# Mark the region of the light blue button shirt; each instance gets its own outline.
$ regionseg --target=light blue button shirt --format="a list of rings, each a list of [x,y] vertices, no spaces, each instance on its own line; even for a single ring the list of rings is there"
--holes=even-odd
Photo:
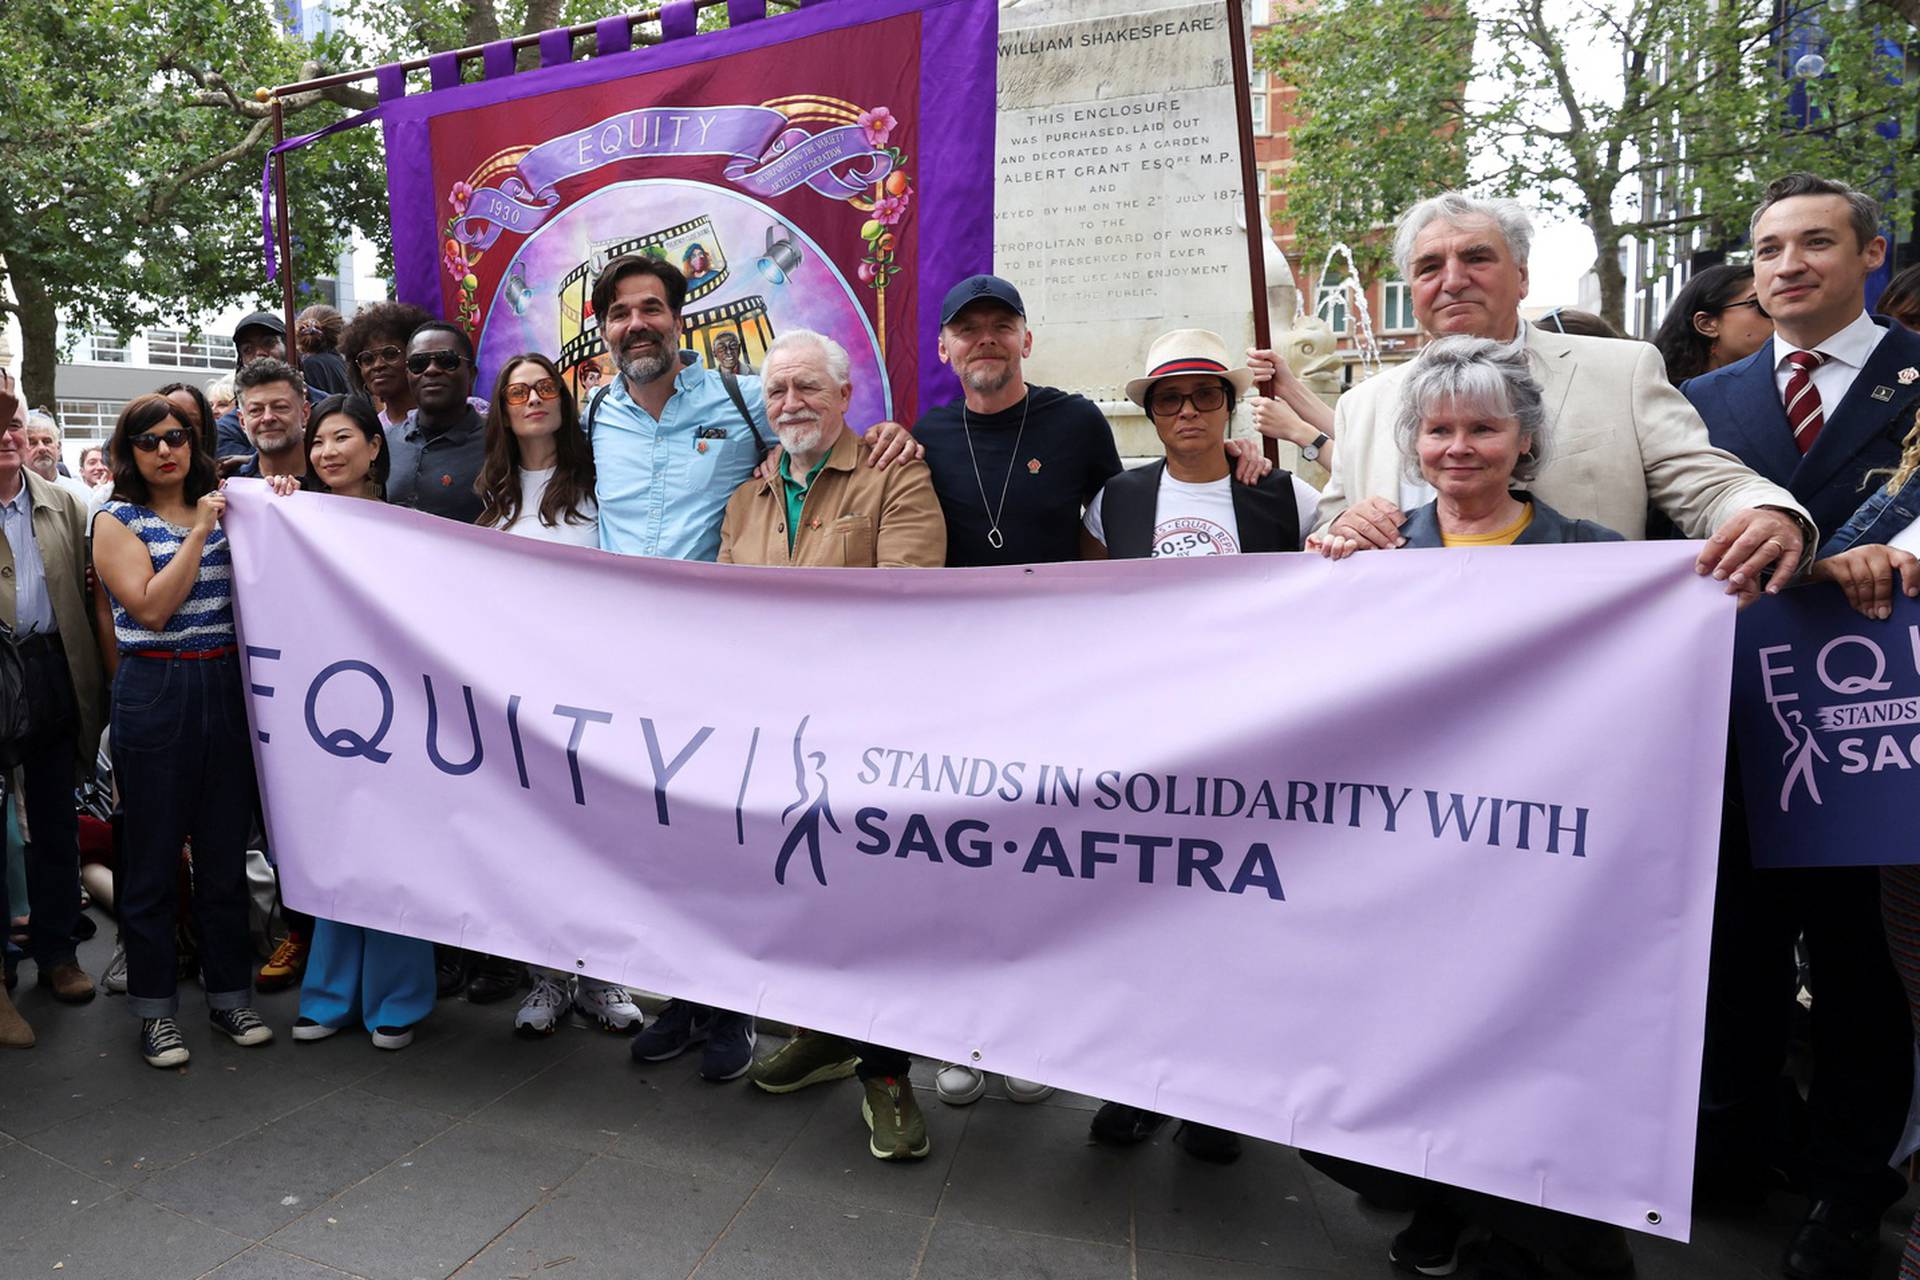
[[[0,504],[0,520],[12,552],[14,569],[13,580],[16,608],[15,635],[46,634],[56,631],[57,627],[46,582],[44,563],[33,535],[30,489],[23,473],[19,491],[12,499]]]
[[[695,353],[683,351],[674,391],[658,421],[630,397],[623,378],[615,379],[593,415],[593,443],[601,548],[618,553],[710,562],[717,560],[723,511],[734,490],[750,476],[760,460],[755,438],[726,389],[719,372],[706,370]],[[763,440],[771,444],[760,378],[741,375],[739,387]],[[702,429],[726,434],[700,436]]]

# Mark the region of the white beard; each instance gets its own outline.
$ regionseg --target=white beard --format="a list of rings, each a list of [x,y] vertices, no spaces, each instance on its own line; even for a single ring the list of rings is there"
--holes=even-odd
[[[807,455],[815,453],[829,432],[825,420],[817,417],[778,422],[774,424],[777,437],[786,452]]]

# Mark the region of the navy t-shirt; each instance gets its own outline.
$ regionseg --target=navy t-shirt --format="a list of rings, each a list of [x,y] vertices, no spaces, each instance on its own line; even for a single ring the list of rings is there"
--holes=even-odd
[[[998,414],[962,414],[964,400],[930,409],[914,425],[913,434],[923,446],[947,527],[947,565],[956,567],[1077,561],[1083,508],[1121,466],[1110,426],[1095,405],[1084,397],[1043,386],[1029,386],[1027,399]],[[1003,546],[991,546],[989,513],[997,511]]]

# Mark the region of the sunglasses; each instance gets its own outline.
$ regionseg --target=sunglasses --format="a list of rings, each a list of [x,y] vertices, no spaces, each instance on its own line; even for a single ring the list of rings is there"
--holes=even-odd
[[[189,432],[180,428],[174,428],[160,433],[141,433],[130,438],[133,446],[143,452],[153,453],[163,444],[170,448],[177,449],[186,444],[191,438]]]
[[[1184,403],[1191,402],[1197,414],[1217,411],[1225,405],[1227,397],[1224,389],[1216,384],[1202,387],[1189,393],[1181,393],[1170,390],[1156,390],[1148,395],[1146,405],[1150,415],[1160,418],[1170,418],[1178,415]]]
[[[516,406],[526,404],[532,395],[537,395],[543,400],[552,401],[559,397],[559,388],[554,378],[548,377],[531,384],[518,382],[507,384],[502,396],[507,404]]]
[[[407,356],[406,365],[408,371],[416,375],[425,373],[430,366],[445,372],[450,372],[459,369],[467,358],[455,352],[442,350],[430,352],[415,353]]]
[[[368,369],[379,363],[394,363],[402,361],[405,355],[403,349],[395,344],[364,350],[356,356],[356,362],[361,369]]]

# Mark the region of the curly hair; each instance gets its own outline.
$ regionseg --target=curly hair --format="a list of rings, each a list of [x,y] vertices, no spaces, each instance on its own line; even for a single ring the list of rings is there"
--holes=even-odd
[[[360,376],[358,358],[368,348],[390,343],[403,348],[416,330],[434,319],[427,311],[413,304],[389,301],[369,304],[361,307],[341,334],[340,351],[348,367],[349,378],[356,391],[365,392]]]

